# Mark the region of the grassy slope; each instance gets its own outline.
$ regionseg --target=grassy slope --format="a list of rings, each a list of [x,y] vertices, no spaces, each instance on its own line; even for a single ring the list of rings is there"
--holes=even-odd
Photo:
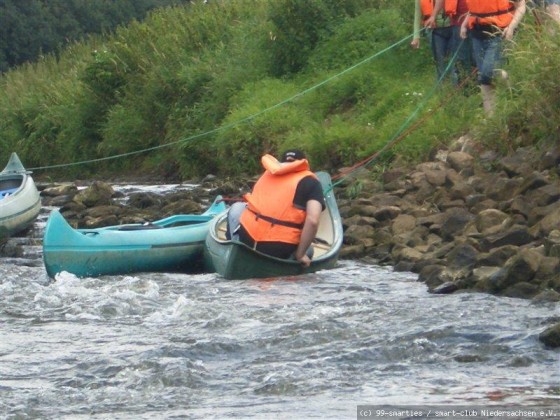
[[[349,0],[337,3],[354,6],[352,12],[332,15],[317,5],[337,2],[306,1],[306,8],[293,11],[299,0],[263,0],[201,4],[158,11],[144,22],[130,25],[109,38],[97,38],[69,47],[57,61],[52,56],[7,73],[0,80],[0,163],[16,150],[28,168],[122,155],[118,159],[38,171],[41,175],[91,177],[103,173],[146,171],[192,177],[213,172],[224,176],[258,172],[258,156],[265,152],[275,153],[286,147],[298,146],[307,150],[315,168],[334,170],[370,156],[405,130],[402,141],[383,156],[382,165],[396,156],[409,161],[422,160],[432,148],[468,132],[496,148],[506,150],[522,145],[536,145],[557,140],[560,115],[560,96],[557,79],[559,34],[541,30],[529,14],[506,63],[512,79],[511,88],[500,86],[500,109],[493,120],[484,121],[478,94],[465,95],[445,84],[435,90],[434,69],[426,41],[419,52],[408,48],[412,14],[401,1],[372,3]],[[298,11],[302,20],[290,27],[273,18]],[[128,153],[149,148],[153,150],[137,154]]]

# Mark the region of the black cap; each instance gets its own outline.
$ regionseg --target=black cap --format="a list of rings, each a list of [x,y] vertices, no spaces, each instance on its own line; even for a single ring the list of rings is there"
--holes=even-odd
[[[287,150],[283,153],[281,158],[281,162],[289,162],[306,158],[304,152],[298,149],[290,149],[288,150]]]

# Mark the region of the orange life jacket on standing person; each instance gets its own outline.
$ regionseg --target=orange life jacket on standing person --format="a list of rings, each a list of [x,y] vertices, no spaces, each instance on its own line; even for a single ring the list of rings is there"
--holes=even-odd
[[[432,15],[434,7],[435,0],[420,0],[420,4],[423,23]],[[457,4],[458,0],[444,0],[444,9],[443,13],[448,16],[452,17],[456,14],[457,10]]]
[[[309,169],[308,161],[303,159],[285,163],[280,163],[272,155],[264,155],[261,161],[266,170],[256,183],[251,194],[246,194],[247,208],[241,215],[240,222],[243,227],[255,242],[271,241],[295,244],[299,243],[303,226],[306,216],[306,211],[295,207],[293,201],[299,181],[308,176],[317,177]]]
[[[495,26],[502,29],[508,27],[512,20],[515,9],[510,0],[467,0],[468,9],[470,14],[468,23],[468,27],[472,29],[475,25],[490,26]]]

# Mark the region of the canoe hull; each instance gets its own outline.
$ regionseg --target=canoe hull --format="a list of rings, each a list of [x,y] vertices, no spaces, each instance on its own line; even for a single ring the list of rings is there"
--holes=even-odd
[[[335,198],[331,188],[330,176],[323,172],[317,173],[323,187],[327,207],[321,216],[318,235],[322,241],[314,245],[316,257],[313,258],[310,267],[305,268],[295,260],[288,260],[276,258],[256,251],[240,242],[225,239],[224,228],[228,212],[225,212],[212,221],[206,240],[205,249],[205,257],[208,266],[212,266],[214,270],[224,278],[235,280],[254,278],[264,278],[284,276],[293,276],[333,268],[336,264],[342,241],[343,235],[342,224]]]
[[[146,225],[135,225],[113,226],[96,229],[73,229],[58,211],[53,211],[48,220],[43,241],[43,260],[48,274],[51,278],[64,270],[79,277],[95,277],[103,275],[117,275],[141,272],[176,272],[193,273],[207,271],[203,258],[204,240],[208,231],[209,224],[216,214],[225,209],[225,205],[217,199],[213,205],[202,215],[178,215]]]
[[[228,241],[224,243],[217,241],[209,235],[206,241],[206,258],[209,258],[213,267],[216,272],[226,279],[233,280],[240,280],[252,278],[266,278],[292,276],[315,272],[321,270],[333,268],[336,264],[338,255],[332,255],[331,257],[313,261],[310,267],[305,268],[295,260],[291,261],[275,258],[265,254],[255,251],[244,244],[236,241]]]
[[[40,196],[33,179],[21,164],[17,156],[14,152],[6,168],[0,174],[0,240],[14,235],[27,229],[34,223],[41,209],[41,203]]]

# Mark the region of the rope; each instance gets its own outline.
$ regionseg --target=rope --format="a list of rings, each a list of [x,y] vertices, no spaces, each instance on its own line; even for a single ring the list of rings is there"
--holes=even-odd
[[[335,75],[328,78],[317,84],[294,95],[274,105],[264,109],[254,114],[239,120],[216,128],[205,132],[194,135],[168,143],[148,148],[105,157],[69,163],[51,165],[29,168],[34,171],[41,170],[67,167],[112,160],[157,150],[196,139],[208,136],[215,133],[229,129],[248,122],[264,114],[274,110],[303,96],[363,65],[387,52],[403,43],[413,36],[413,33],[369,57],[357,63]]]
[[[375,161],[381,154],[401,141],[409,134],[417,128],[423,123],[439,109],[449,101],[456,91],[464,87],[467,82],[471,80],[476,71],[476,69],[458,85],[455,90],[449,93],[437,106],[432,108],[423,118],[407,129],[406,128],[416,117],[419,112],[434,95],[451,68],[455,63],[457,55],[461,48],[464,42],[462,40],[442,74],[437,80],[430,92],[426,95],[424,99],[418,106],[414,112],[409,115],[409,116],[387,143],[379,150],[346,170],[332,177],[332,180],[339,180],[332,184],[325,192],[325,194],[341,183],[343,179],[361,168],[369,165]]]

